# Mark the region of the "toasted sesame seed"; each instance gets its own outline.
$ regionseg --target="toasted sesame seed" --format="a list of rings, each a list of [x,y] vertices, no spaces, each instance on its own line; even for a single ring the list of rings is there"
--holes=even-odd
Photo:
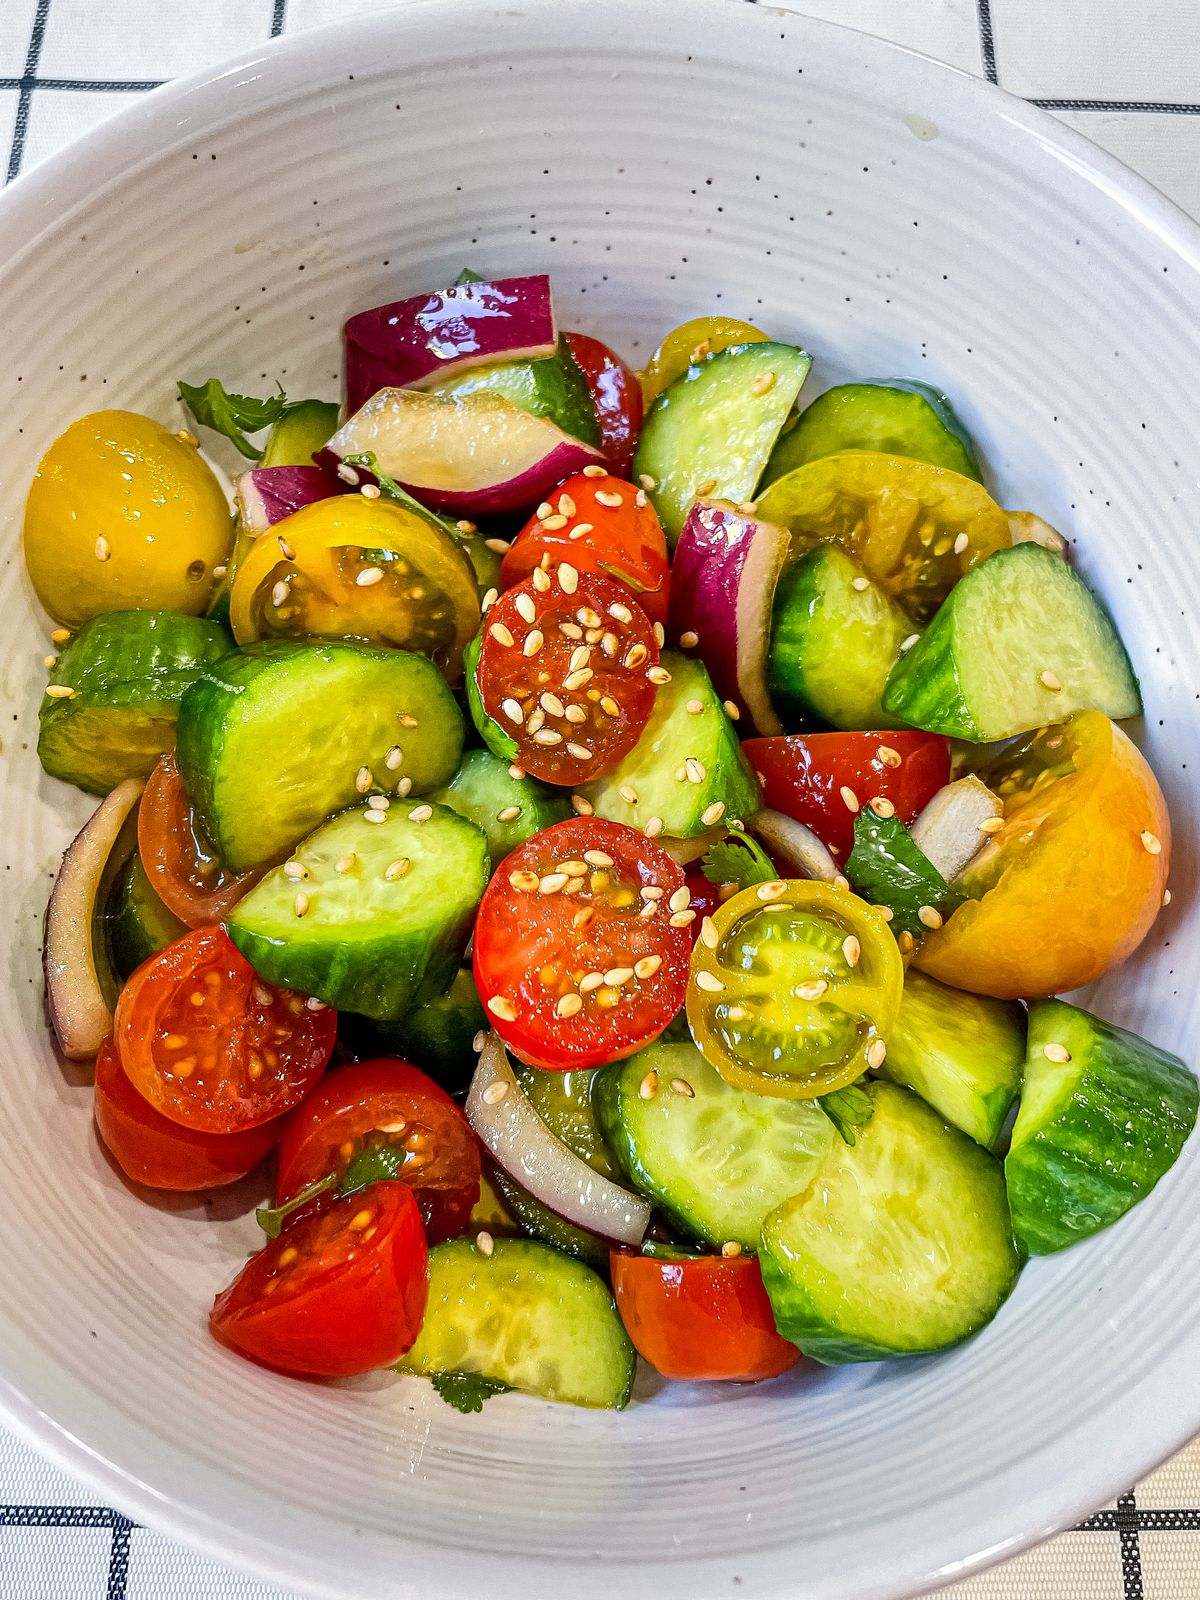
[[[531,579],[534,589],[543,593],[548,591],[550,587],[550,580],[546,572],[539,567],[533,569]]]
[[[639,1087],[639,1098],[647,1101],[654,1098],[658,1090],[658,1074],[652,1070],[642,1078]]]
[[[619,966],[610,969],[604,973],[604,983],[616,987],[620,987],[630,980],[634,975],[634,969],[629,966]]]
[[[1059,1064],[1067,1064],[1072,1058],[1070,1052],[1060,1043],[1052,1040],[1043,1046],[1043,1054],[1046,1059]]]
[[[496,813],[496,820],[500,822],[505,823],[515,820],[521,815],[522,807],[515,804],[510,804]]]
[[[533,892],[538,888],[539,878],[537,874],[529,870],[518,869],[513,871],[509,874],[508,880],[511,887],[518,892]]]
[[[861,945],[859,940],[855,935],[851,934],[846,936],[842,943],[842,953],[847,965],[852,968],[857,967],[861,957]]]
[[[111,547],[109,541],[103,536],[96,538],[94,550],[95,556],[98,561],[104,562],[110,559],[111,555]]]
[[[494,1081],[483,1090],[482,1098],[485,1104],[492,1105],[497,1104],[505,1098],[510,1087],[506,1081]],[[485,1036],[481,1034],[476,1036],[480,1041],[478,1048],[482,1048]]]
[[[572,595],[578,590],[578,570],[568,563],[562,562],[557,569],[557,576],[560,587],[565,594]]]
[[[581,538],[594,531],[594,524],[584,521],[579,523],[570,529],[568,536],[569,540],[576,540]]]
[[[849,811],[856,814],[860,808],[858,797],[850,787],[844,785],[839,788],[840,797]]]
[[[570,802],[577,815],[584,816],[594,815],[594,806],[582,795],[573,793],[570,797]]]
[[[707,479],[695,490],[697,498],[702,498],[712,494],[717,488],[717,479]]]
[[[1145,850],[1152,855],[1156,856],[1161,853],[1162,847],[1160,839],[1152,832],[1147,830],[1140,833],[1140,840]]]
[[[390,806],[390,802],[389,798],[383,795],[370,795],[367,800],[367,805],[370,810],[382,812],[388,810]]]
[[[537,654],[544,644],[544,635],[541,630],[535,628],[528,633],[522,647],[523,657],[530,658]]]
[[[619,786],[618,792],[621,798],[628,804],[632,805],[638,803],[638,795],[635,789],[629,784],[623,784]]]
[[[484,540],[485,548],[494,553],[504,555],[510,547],[510,542],[501,538],[495,537],[489,537]]]
[[[688,649],[694,648],[699,642],[697,633],[692,630],[686,630],[680,634],[678,642],[681,648]]]
[[[396,788],[396,794],[401,798],[406,798],[411,792],[413,784],[413,779],[409,776],[404,776],[398,782]]]
[[[307,867],[300,861],[296,859],[289,859],[283,863],[283,869],[284,875],[293,881],[301,881],[309,876]]]
[[[882,764],[890,768],[898,768],[902,762],[902,756],[895,748],[882,743],[876,750],[876,759]]]
[[[274,608],[278,609],[286,603],[289,595],[289,586],[286,580],[281,579],[274,583],[271,593],[271,603]]]
[[[384,574],[382,567],[371,565],[360,570],[355,579],[356,586],[363,587],[371,587],[383,580]]]
[[[357,864],[358,858],[356,852],[351,852],[340,858],[335,864],[335,871],[340,874],[348,872]]]
[[[685,884],[676,889],[670,896],[667,903],[669,908],[672,912],[683,910],[690,904],[691,898],[690,890]]]
[[[566,516],[559,514],[553,514],[541,520],[544,531],[558,531],[567,526],[568,519]]]
[[[494,995],[487,1002],[487,1010],[502,1020],[511,1022],[516,1020],[517,1013],[515,1007],[511,1001],[502,995]]]
[[[522,619],[529,623],[533,623],[537,613],[536,606],[531,596],[523,591],[518,591],[514,601],[515,607]]]
[[[639,642],[631,646],[624,659],[624,665],[631,670],[638,668],[647,660],[649,652],[644,645]]]
[[[400,746],[394,745],[387,752],[384,759],[385,770],[396,771],[401,765],[403,761],[403,752]]]
[[[304,917],[308,912],[310,903],[309,896],[303,891],[299,891],[295,896],[293,904],[294,914],[299,918]]]
[[[559,891],[567,884],[569,875],[565,872],[555,871],[541,877],[538,883],[538,891],[544,895],[550,895]]]
[[[431,805],[423,803],[412,809],[408,814],[409,820],[414,822],[421,823],[430,819],[433,813]]]
[[[364,822],[375,824],[381,824],[386,820],[385,815],[382,811],[368,808],[363,814],[363,818]]]
[[[742,1254],[742,1245],[736,1241],[731,1240],[723,1243],[721,1247],[721,1256],[727,1259],[735,1259]]]
[[[563,735],[556,730],[540,727],[533,732],[534,742],[540,746],[548,748],[563,743]]]
[[[1043,687],[1050,691],[1056,692],[1062,689],[1061,681],[1053,671],[1046,669],[1039,673],[1039,681]]]
[[[737,704],[730,700],[725,700],[723,703],[723,708],[731,721],[737,722],[740,718],[741,714],[740,709]]]
[[[52,684],[47,686],[45,694],[52,699],[69,699],[75,697],[76,691],[73,687],[62,685]]]
[[[761,901],[769,903],[779,899],[786,893],[787,884],[780,879],[758,884],[756,892],[757,898]]]
[[[495,622],[489,626],[489,635],[504,648],[512,647],[514,643],[514,638],[507,626],[499,622]]]
[[[481,601],[481,612],[486,613],[498,598],[498,591],[495,587],[491,587],[486,590]]]
[[[865,1059],[868,1066],[872,1069],[878,1069],[883,1063],[886,1057],[887,1049],[885,1041],[881,1039],[876,1039],[868,1047],[865,1053]]]
[[[1162,900],[1162,906],[1166,907],[1170,905],[1172,900],[1172,893],[1169,888],[1164,890]]]
[[[658,686],[662,686],[671,682],[671,676],[670,671],[658,665],[653,665],[647,671],[646,676],[648,680]]]
[[[624,502],[624,496],[616,491],[596,490],[594,497],[596,503],[607,508],[619,508]]]
[[[480,1253],[486,1257],[492,1257],[494,1250],[494,1241],[492,1235],[485,1230],[480,1230],[475,1239],[475,1244]]]
[[[874,796],[868,802],[871,809],[880,818],[890,818],[895,816],[896,809],[894,803],[885,796]]]
[[[357,486],[360,481],[359,473],[352,467],[344,463],[339,463],[337,470],[337,476],[344,482],[353,486]]]
[[[685,759],[684,769],[688,781],[694,784],[699,784],[704,781],[706,774],[706,769],[703,763],[696,758],[690,756]]]
[[[1005,824],[1002,816],[991,816],[980,822],[978,830],[983,835],[993,835],[1001,830]]]
[[[645,836],[652,839],[658,836],[662,832],[664,824],[662,818],[657,816],[651,816],[645,823],[643,831]]]
[[[962,555],[966,550],[969,544],[969,535],[965,532],[960,532],[955,538],[953,545],[953,551],[955,555]]]
[[[706,992],[719,993],[724,991],[725,985],[716,975],[703,968],[695,973],[695,981],[698,987]]]
[[[407,729],[416,728],[418,725],[418,719],[410,713],[403,713],[398,716],[399,725]]]
[[[64,627],[58,627],[53,629],[50,635],[50,639],[54,644],[61,645],[66,643],[71,639],[71,634],[70,630]]]
[[[569,992],[560,997],[555,1007],[556,1015],[562,1018],[568,1018],[575,1015],[581,1011],[583,1003],[581,996],[574,992]]]
[[[943,924],[943,917],[937,909],[928,905],[923,905],[918,908],[917,916],[922,925],[933,930],[940,928]]]
[[[919,641],[920,635],[914,632],[902,640],[899,646],[899,650],[903,653],[909,651]]]
[[[755,378],[751,385],[751,392],[756,395],[761,395],[770,391],[776,381],[774,372],[766,372]]]
[[[799,998],[809,1001],[818,999],[825,993],[828,987],[828,981],[822,978],[817,978],[798,985],[795,992]]]
[[[865,592],[870,586],[870,579],[862,575],[858,575],[852,581],[852,588],[859,592]]]

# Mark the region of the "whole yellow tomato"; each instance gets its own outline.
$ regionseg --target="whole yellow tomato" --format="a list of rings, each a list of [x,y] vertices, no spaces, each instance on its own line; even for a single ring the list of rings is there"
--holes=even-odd
[[[641,375],[644,403],[647,408],[659,394],[684,374],[690,365],[732,345],[765,342],[768,336],[752,325],[728,316],[710,316],[692,319],[674,328],[663,338]]]

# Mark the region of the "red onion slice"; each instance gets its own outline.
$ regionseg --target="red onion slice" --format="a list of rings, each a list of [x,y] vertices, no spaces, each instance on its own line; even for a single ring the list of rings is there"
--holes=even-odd
[[[317,466],[280,466],[252,469],[238,475],[234,486],[239,522],[242,528],[255,535],[266,531],[301,508],[342,492],[344,485]]]
[[[834,858],[826,846],[809,827],[775,810],[762,809],[750,820],[749,827],[761,840],[779,869],[783,872],[821,881],[834,882],[839,876],[840,871]]]
[[[977,776],[970,775],[944,786],[933,796],[911,825],[910,831],[913,841],[948,883],[952,883],[987,842],[986,824],[1003,816],[1003,803]]]

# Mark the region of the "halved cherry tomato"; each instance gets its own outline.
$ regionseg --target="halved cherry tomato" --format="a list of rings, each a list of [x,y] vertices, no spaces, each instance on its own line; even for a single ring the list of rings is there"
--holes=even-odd
[[[692,319],[672,329],[661,341],[641,375],[644,402],[647,407],[694,363],[731,346],[766,341],[767,335],[752,325],[728,316],[710,316]]]
[[[690,908],[696,912],[696,920],[691,923],[690,928],[693,944],[698,936],[703,918],[711,915],[722,902],[721,886],[711,881],[698,864],[685,868],[685,882],[690,895]],[[727,893],[724,898],[730,897]]]
[[[478,593],[470,563],[448,534],[396,502],[348,494],[331,497],[297,511],[256,540],[240,564],[230,593],[230,624],[238,644],[274,637],[316,636],[353,639],[405,648],[430,656],[451,678],[460,672],[463,650],[479,624]]]
[[[336,1036],[337,1012],[320,1003],[263,982],[220,927],[192,930],[154,955],[133,973],[119,997],[113,1033],[123,1067],[135,1089],[168,1119],[198,1131],[227,1134],[259,1126],[294,1108],[312,1088],[328,1062]]]
[[[427,1294],[427,1249],[418,1208],[407,1184],[384,1181],[300,1220],[251,1259],[230,1286],[216,1297],[209,1321],[215,1339],[250,1360],[280,1371],[307,1376],[336,1377],[356,1375],[393,1364],[410,1348],[420,1330]]]
[[[653,710],[656,681],[662,681],[658,647],[649,622],[627,589],[610,578],[580,572],[564,560],[545,571],[539,566],[528,580],[503,593],[487,612],[482,633],[467,652],[468,692],[478,716],[495,724],[489,741],[536,778],[570,787],[590,780],[613,768],[637,741]]]
[[[283,1204],[329,1173],[341,1175],[355,1158],[371,1146],[386,1145],[403,1154],[403,1164],[396,1176],[412,1188],[426,1220],[429,1239],[434,1243],[463,1233],[479,1197],[481,1164],[478,1142],[461,1110],[444,1090],[418,1068],[398,1059],[375,1059],[341,1067],[329,1074],[288,1120],[279,1149],[276,1203]]]
[[[643,395],[637,376],[616,353],[600,341],[580,333],[566,333],[565,338],[572,357],[582,372],[589,391],[599,427],[601,448],[616,473],[627,476],[631,472],[635,449],[643,418]]]
[[[742,747],[763,787],[765,805],[809,826],[839,861],[844,861],[853,847],[855,813],[874,798],[891,802],[900,821],[909,825],[937,791],[949,781],[950,747],[944,736],[922,732],[893,730],[887,731],[796,734],[746,740]]]
[[[548,556],[553,563],[564,559],[581,572],[600,572],[628,586],[651,621],[666,624],[669,600],[669,567],[665,536],[656,513],[645,493],[619,477],[580,474],[566,480],[546,503],[551,509],[546,517],[534,516],[527,522],[506,553],[501,566],[501,586],[506,588],[523,580]]]
[[[112,1038],[102,1043],[95,1062],[94,1115],[100,1139],[129,1180],[147,1187],[180,1192],[200,1191],[228,1184],[246,1175],[264,1159],[279,1138],[280,1125],[274,1121],[238,1133],[216,1134],[185,1128],[163,1116],[135,1090],[122,1067]]]
[[[1083,986],[1127,957],[1145,937],[1161,907],[1170,864],[1172,831],[1163,794],[1148,764],[1124,732],[1101,713],[1089,710],[1062,724],[1023,736],[976,770],[1005,803],[1004,824],[955,882],[970,898],[921,945],[915,964],[952,986],[995,996],[1033,998]]]
[[[687,995],[687,1021],[701,1053],[734,1088],[785,1098],[812,1098],[843,1087],[882,1062],[903,989],[903,964],[895,939],[878,910],[842,887],[812,880],[778,880],[745,888],[719,907],[703,925],[693,952]]]
[[[138,851],[152,887],[169,910],[189,927],[207,926],[221,921],[257,880],[259,872],[235,874],[225,867],[200,828],[172,754],[162,756],[148,778],[137,815]]]
[[[778,1376],[801,1360],[801,1351],[778,1333],[757,1260],[749,1256],[730,1258],[711,1256],[671,1260],[615,1249],[610,1252],[612,1288],[621,1319],[638,1353],[665,1377],[682,1381],[711,1380],[756,1381]]]
[[[561,822],[535,835],[503,859],[481,901],[474,938],[474,970],[477,988],[493,1025],[511,1051],[528,1064],[554,1070],[591,1067],[627,1056],[658,1035],[679,1011],[685,994],[692,920],[682,869],[660,847],[631,828],[594,817]]]

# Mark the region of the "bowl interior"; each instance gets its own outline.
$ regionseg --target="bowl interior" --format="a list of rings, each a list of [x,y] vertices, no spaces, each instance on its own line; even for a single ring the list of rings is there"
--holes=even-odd
[[[9,1282],[0,1307],[0,1377],[9,1414],[43,1445],[138,1515],[310,1593],[514,1597],[564,1581],[580,1597],[651,1584],[664,1597],[744,1593],[863,1597],[906,1592],[1016,1547],[1107,1497],[1200,1424],[1195,1302],[1200,1172],[1187,1156],[1137,1214],[1096,1242],[1030,1268],[995,1325],[942,1359],[789,1378],[756,1390],[645,1387],[624,1416],[590,1415],[507,1396],[464,1419],[416,1381],[384,1378],[333,1389],[288,1383],[235,1361],[205,1338],[206,1307],[255,1240],[248,1189],[200,1203],[142,1203],[117,1178],[91,1134],[86,1076],[56,1064],[42,1020],[39,923],[57,857],[88,803],[40,774],[34,751],[45,630],[20,567],[23,490],[42,448],[79,412],[119,404],[174,419],[174,379],[218,375],[236,390],[337,394],[339,323],[351,310],[444,281],[468,263],[487,271],[551,270],[563,323],[609,338],[635,363],[682,317],[723,309],[809,347],[821,385],[853,376],[913,375],[945,387],[982,445],[1004,504],[1037,510],[1075,539],[1079,566],[1110,604],[1141,673],[1147,708],[1142,740],[1166,788],[1179,835],[1173,904],[1135,961],[1098,986],[1096,1009],[1195,1059],[1200,963],[1193,892],[1198,704],[1193,506],[1200,465],[1192,392],[1200,360],[1200,284],[1193,227],[1099,152],[995,92],[892,47],[772,9],[699,0],[561,0],[506,9],[471,0],[420,1],[308,37],[140,107],[22,184],[3,202],[8,256],[0,270],[3,570],[0,858],[12,913],[0,935],[9,982],[0,1007],[0,1231]]]

